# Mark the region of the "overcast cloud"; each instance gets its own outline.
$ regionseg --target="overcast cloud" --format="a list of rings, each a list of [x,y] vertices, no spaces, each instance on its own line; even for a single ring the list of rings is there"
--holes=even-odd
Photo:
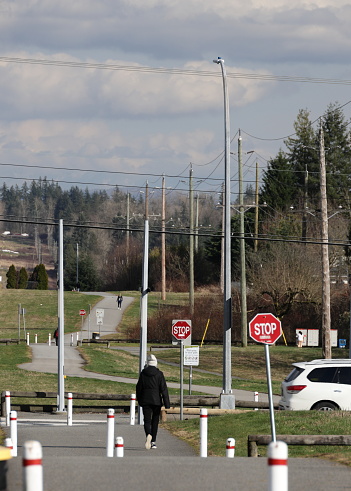
[[[351,8],[345,0],[292,1],[288,0],[251,1],[227,0],[98,0],[60,0],[56,3],[48,0],[0,1],[0,163],[13,164],[0,167],[0,180],[5,179],[8,185],[23,182],[9,179],[17,177],[33,179],[39,176],[62,180],[143,186],[149,174],[187,175],[189,163],[194,163],[194,176],[223,178],[223,165],[218,157],[223,149],[223,93],[219,67],[211,61],[219,56],[224,58],[228,74],[240,74],[246,77],[228,78],[231,113],[231,136],[243,129],[243,151],[255,150],[262,166],[284,144],[280,138],[293,132],[293,123],[300,108],[309,108],[313,119],[321,115],[329,103],[338,101],[341,105],[350,100],[350,85],[285,82],[247,77],[258,75],[274,75],[351,80],[350,58],[351,46]],[[51,62],[119,65],[120,70],[67,66],[47,65]],[[141,177],[122,174],[102,177],[78,169],[143,173]],[[77,169],[77,172],[32,168],[19,171],[15,164]],[[14,63],[13,58],[44,60],[46,64]],[[185,70],[187,74],[170,71],[143,71],[143,67]],[[203,189],[218,190],[220,182],[206,181]],[[248,183],[252,174],[248,167],[245,175]],[[210,72],[216,76],[199,76],[203,72]],[[350,109],[346,105],[345,116],[350,117]],[[236,173],[235,156],[232,175]],[[134,71],[122,67],[137,67]],[[233,153],[237,149],[234,138]]]

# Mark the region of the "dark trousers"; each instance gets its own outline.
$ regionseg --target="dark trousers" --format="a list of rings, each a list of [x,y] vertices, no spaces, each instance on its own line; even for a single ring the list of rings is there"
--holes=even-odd
[[[144,424],[145,435],[152,434],[152,442],[156,442],[159,421],[161,409],[161,406],[155,405],[146,405],[148,406],[143,406]]]

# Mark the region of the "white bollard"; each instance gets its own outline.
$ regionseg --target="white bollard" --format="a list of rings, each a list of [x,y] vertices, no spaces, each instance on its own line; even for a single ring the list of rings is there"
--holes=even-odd
[[[109,408],[107,411],[107,457],[113,457],[114,453],[114,409]]]
[[[36,333],[35,335],[35,343],[36,345],[38,340],[38,336]]]
[[[24,443],[23,456],[23,491],[43,491],[44,488],[43,483],[42,451],[42,449],[40,442],[31,440]]]
[[[268,484],[269,482],[268,491],[288,491],[288,447],[286,443],[279,441],[269,443],[267,452],[268,458],[269,475]]]
[[[9,391],[5,391],[5,402],[6,420],[6,426],[9,427],[10,425],[10,421],[11,403],[10,393]]]
[[[12,457],[13,455],[13,444],[11,438],[6,438],[4,442],[4,445],[5,447],[10,449]]]
[[[26,344],[29,345],[30,344],[29,337],[29,332],[27,332],[26,337]]]
[[[131,394],[130,399],[130,425],[135,425],[135,418],[136,400],[136,396],[135,394]]]
[[[258,397],[259,395],[257,391],[255,391],[254,394],[254,402],[258,402],[259,398]],[[255,408],[255,410],[258,410],[258,408]]]
[[[15,458],[17,455],[17,411],[11,411],[10,414],[10,433],[13,446],[12,454]]]
[[[233,438],[228,438],[226,444],[226,457],[229,458],[234,458],[235,454],[235,439]]]
[[[48,345],[51,346],[51,333],[49,333],[48,338]]]
[[[71,335],[71,339],[70,346],[73,346],[74,343],[73,338],[73,332]]]
[[[78,347],[79,344],[79,332],[77,332],[76,335],[76,343]]]
[[[72,393],[68,393],[67,400],[67,424],[68,426],[72,426],[73,422],[73,397]]]
[[[201,408],[200,411],[200,457],[207,457],[207,446],[208,426],[208,412],[206,408]]]
[[[115,453],[116,457],[124,457],[124,442],[123,437],[116,437],[115,442]]]

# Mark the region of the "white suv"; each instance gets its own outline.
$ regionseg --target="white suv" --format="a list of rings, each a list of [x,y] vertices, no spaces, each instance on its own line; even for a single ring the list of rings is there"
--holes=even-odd
[[[290,410],[308,410],[312,409],[321,410],[351,410],[351,359],[318,359],[310,362],[306,362],[294,363],[292,372],[286,377],[281,386],[281,398],[279,402],[279,409]]]

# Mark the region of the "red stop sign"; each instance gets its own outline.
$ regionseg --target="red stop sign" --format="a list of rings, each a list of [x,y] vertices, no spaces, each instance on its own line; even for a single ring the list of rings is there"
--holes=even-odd
[[[82,308],[79,312],[79,315],[84,316],[86,315],[86,311],[83,309]]]
[[[174,320],[172,324],[172,334],[175,339],[180,340],[184,340],[190,337],[191,335],[191,321],[187,320]]]
[[[251,338],[260,343],[271,345],[275,343],[278,340],[282,333],[280,320],[271,313],[262,313],[257,315],[249,322],[249,333]]]

